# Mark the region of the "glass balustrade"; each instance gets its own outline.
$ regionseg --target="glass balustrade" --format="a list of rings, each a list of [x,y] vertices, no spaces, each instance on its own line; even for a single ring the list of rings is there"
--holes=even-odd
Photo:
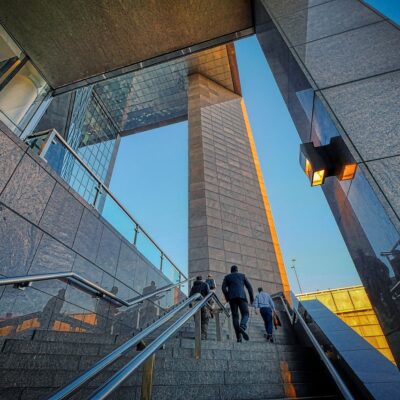
[[[186,279],[185,275],[179,269],[159,247],[155,242],[134,219],[127,210],[123,207],[102,182],[81,159],[78,155],[54,129],[49,131],[36,133],[28,137],[25,142],[43,159],[88,203],[98,210],[101,215],[124,237],[137,248],[140,253],[157,268],[173,283],[177,283]]]

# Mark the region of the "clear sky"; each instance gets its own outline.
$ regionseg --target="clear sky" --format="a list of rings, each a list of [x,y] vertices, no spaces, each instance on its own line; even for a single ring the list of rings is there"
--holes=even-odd
[[[360,284],[359,278],[321,189],[311,187],[298,162],[300,140],[255,36],[235,43],[243,94],[247,108],[285,263],[292,288],[298,293],[298,286],[291,268],[291,260],[296,257],[296,267],[303,290],[307,291]],[[187,271],[188,225],[188,153],[187,126],[185,122],[130,136],[122,140],[110,188],[164,250],[183,270]],[[369,0],[370,4],[396,21],[400,19],[400,0]]]

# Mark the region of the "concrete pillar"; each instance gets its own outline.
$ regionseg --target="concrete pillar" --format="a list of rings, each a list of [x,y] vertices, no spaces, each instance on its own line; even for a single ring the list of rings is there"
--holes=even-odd
[[[288,289],[287,279],[258,160],[243,99],[238,95],[199,74],[189,76],[189,102],[188,106],[189,136],[189,275],[194,276],[200,274],[204,277],[209,273],[213,273],[219,289],[224,275],[229,272],[232,264],[238,265],[240,271],[246,274],[255,289],[260,285],[271,292]]]

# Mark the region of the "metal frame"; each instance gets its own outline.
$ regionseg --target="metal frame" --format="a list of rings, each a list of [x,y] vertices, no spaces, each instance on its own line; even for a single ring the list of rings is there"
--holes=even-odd
[[[295,306],[290,309],[293,311],[293,318],[291,315],[287,306],[286,298],[281,293],[273,296],[274,299],[279,298],[283,304],[286,312],[292,325],[297,321],[299,321],[307,336],[310,341],[321,359],[342,395],[345,400],[356,400],[353,396],[345,383],[342,379],[334,366],[325,353],[323,349],[318,341],[299,312]],[[294,297],[293,293],[290,294]]]
[[[26,140],[37,138],[48,135],[46,143],[40,150],[38,154],[42,159],[46,161],[46,155],[54,139],[57,139],[73,156],[79,163],[92,177],[97,183],[97,193],[93,206],[96,207],[97,198],[99,193],[106,193],[117,205],[135,225],[133,244],[136,246],[138,234],[143,233],[150,241],[160,253],[160,269],[162,272],[163,266],[163,260],[166,259],[179,274],[179,276],[188,279],[185,275],[168,256],[135,219],[131,214],[119,201],[112,193],[110,190],[102,181],[80,157],[76,152],[54,128],[47,130],[35,133],[27,137]]]

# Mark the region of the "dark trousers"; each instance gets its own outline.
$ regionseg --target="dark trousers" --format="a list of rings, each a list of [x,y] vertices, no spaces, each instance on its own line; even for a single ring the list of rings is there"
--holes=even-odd
[[[267,334],[271,335],[272,333],[272,309],[269,307],[263,307],[261,308],[260,309],[260,313],[263,319],[265,326],[265,327]]]
[[[229,301],[230,306],[232,315],[232,319],[235,332],[238,340],[240,337],[240,328],[246,330],[249,317],[249,313],[248,304],[245,299],[237,298],[238,299],[233,299]],[[239,311],[240,309],[241,320],[239,324]]]
[[[209,311],[207,308],[207,306],[206,306],[201,309],[201,334],[203,339],[207,339],[208,330],[208,326],[210,315]]]

